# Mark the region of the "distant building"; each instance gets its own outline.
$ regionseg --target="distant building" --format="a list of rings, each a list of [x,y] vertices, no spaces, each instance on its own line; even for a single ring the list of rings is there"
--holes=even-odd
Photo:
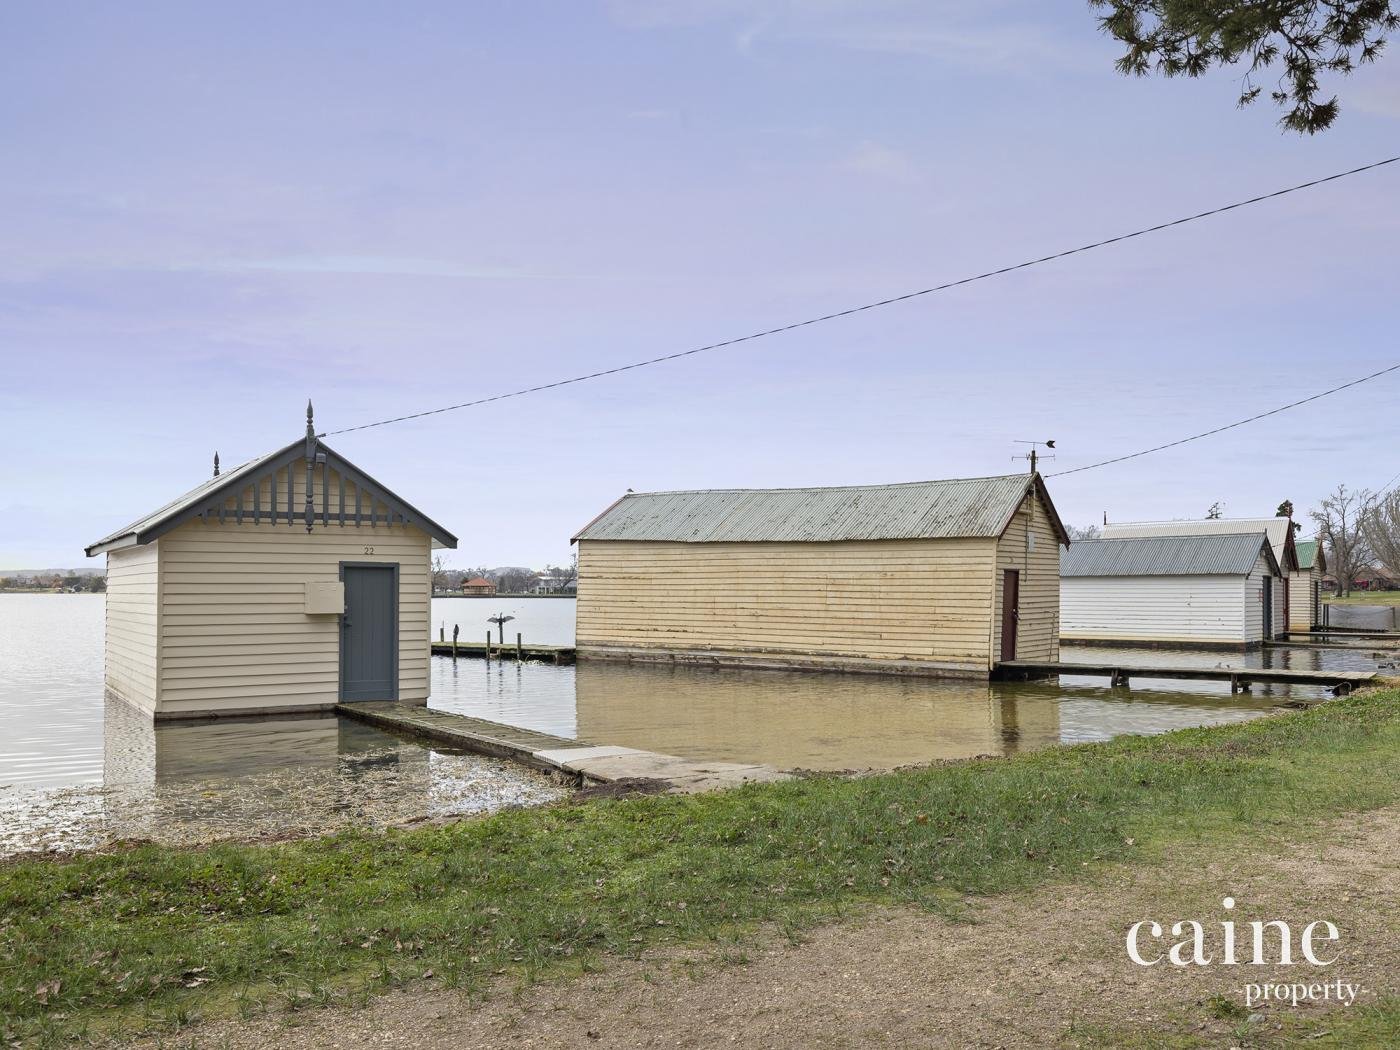
[[[1287,584],[1282,590],[1282,613],[1276,620],[1280,630],[1308,631],[1321,623],[1320,600],[1314,600],[1314,582],[1320,583],[1321,577],[1300,565],[1293,522],[1289,517],[1272,516],[1258,518],[1177,520],[1166,522],[1129,523],[1105,525],[1101,532],[1104,539],[1172,535],[1249,534],[1263,532],[1268,536],[1276,559]]]
[[[1321,624],[1322,620],[1321,594],[1327,566],[1322,544],[1314,539],[1294,544],[1298,567],[1297,577],[1290,577],[1290,630],[1308,630]]]
[[[1254,647],[1284,631],[1284,582],[1268,536],[1264,532],[1144,536],[1076,541],[1061,557],[1060,617],[1062,640],[1066,643],[1242,648]]]
[[[430,549],[457,546],[454,536],[321,442],[311,425],[309,405],[306,437],[224,473],[215,476],[160,509],[87,547],[87,555],[107,554],[105,685],[112,693],[157,719],[327,709],[342,701],[373,700],[426,701],[429,691]]]
[[[1039,475],[1023,475],[853,487],[628,493],[573,537],[578,546],[577,654],[579,658],[661,661],[716,666],[802,668],[986,678],[999,660],[1058,658],[1059,548],[1070,541]]]
[[[461,586],[461,591],[464,596],[494,596],[497,590],[496,584],[492,581],[483,577],[476,577],[464,581]]]

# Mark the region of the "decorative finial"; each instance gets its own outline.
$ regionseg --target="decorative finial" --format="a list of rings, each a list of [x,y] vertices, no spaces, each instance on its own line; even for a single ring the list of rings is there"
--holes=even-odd
[[[214,453],[213,462],[213,476],[218,477],[220,473],[220,464],[219,455],[216,449]]]

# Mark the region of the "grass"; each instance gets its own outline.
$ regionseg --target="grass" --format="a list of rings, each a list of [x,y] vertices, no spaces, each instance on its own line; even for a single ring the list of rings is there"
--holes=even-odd
[[[1321,1015],[1295,1012],[1276,1014],[1256,1025],[1248,1020],[1248,1012],[1238,1008],[1235,1001],[1218,997],[1207,1002],[1196,1016],[1182,1010],[1169,1025],[1140,1028],[1079,1024],[1064,1043],[1079,1048],[1112,1048],[1116,1050],[1201,1050],[1222,1045],[1218,1033],[1194,1031],[1197,1020],[1229,1021],[1231,1037],[1227,1044],[1253,1050],[1277,1050],[1304,1045],[1332,1050],[1381,1050],[1400,1046],[1400,997],[1386,996],[1374,1003],[1330,1010]],[[1230,1009],[1221,1009],[1221,1003],[1229,1004]]]
[[[424,979],[476,990],[501,973],[527,978],[582,971],[605,954],[630,955],[666,943],[739,943],[755,923],[770,923],[790,933],[874,901],[954,911],[961,896],[992,894],[1077,875],[1104,862],[1152,858],[1167,843],[1189,839],[1227,845],[1277,826],[1385,805],[1400,796],[1400,691],[1373,691],[1289,715],[1239,725],[1056,749],[1010,759],[967,762],[851,780],[823,777],[699,796],[606,801],[511,812],[443,827],[384,833],[357,832],[293,843],[178,849],[148,845],[63,859],[31,859],[0,865],[0,1036],[43,1043],[154,1028],[173,1031],[194,1020],[359,996]]]
[[[1354,591],[1347,597],[1329,597],[1325,596],[1321,599],[1325,604],[1344,605],[1381,606],[1400,605],[1400,590],[1392,591]]]

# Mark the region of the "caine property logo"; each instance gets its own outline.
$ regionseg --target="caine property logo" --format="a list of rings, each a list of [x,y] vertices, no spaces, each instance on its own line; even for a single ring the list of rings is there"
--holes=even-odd
[[[1284,920],[1251,921],[1242,928],[1230,918],[1220,922],[1218,932],[1195,920],[1175,921],[1168,934],[1157,921],[1144,920],[1131,925],[1126,936],[1126,950],[1131,960],[1139,966],[1152,967],[1164,962],[1177,967],[1222,965],[1289,966],[1304,963],[1319,968],[1329,967],[1340,959],[1340,930],[1328,920],[1310,921],[1295,938],[1293,928]],[[1270,1000],[1291,1002],[1293,1006],[1304,1000],[1340,1001],[1350,1006],[1361,987],[1339,979],[1324,983],[1266,983],[1245,985],[1245,996],[1248,1007]],[[1222,899],[1222,906],[1228,913],[1237,906],[1233,896]]]

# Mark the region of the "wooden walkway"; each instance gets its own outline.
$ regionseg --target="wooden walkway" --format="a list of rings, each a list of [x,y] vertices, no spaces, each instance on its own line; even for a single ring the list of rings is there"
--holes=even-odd
[[[511,642],[503,644],[492,642],[489,649],[484,641],[472,642],[459,641],[455,647],[455,656],[467,658],[483,658],[513,660],[520,659],[550,662],[560,664],[572,664],[575,660],[575,648],[541,645],[517,645]],[[454,643],[436,641],[431,644],[432,655],[445,656],[454,656]]]
[[[1021,679],[1055,675],[1109,677],[1111,686],[1127,686],[1132,678],[1218,681],[1230,683],[1231,692],[1248,691],[1253,683],[1303,684],[1330,688],[1338,694],[1348,693],[1377,677],[1375,671],[1311,671],[1267,668],[1166,666],[1136,666],[1107,662],[1046,662],[1017,660],[999,663],[995,669],[1001,676]]]
[[[536,768],[566,774],[585,784],[622,784],[626,789],[686,793],[695,793],[755,783],[789,779],[789,775],[765,765],[746,763],[704,762],[619,746],[601,746],[458,714],[434,710],[424,706],[391,702],[361,702],[336,705],[336,712],[386,730],[492,756],[511,759]]]

